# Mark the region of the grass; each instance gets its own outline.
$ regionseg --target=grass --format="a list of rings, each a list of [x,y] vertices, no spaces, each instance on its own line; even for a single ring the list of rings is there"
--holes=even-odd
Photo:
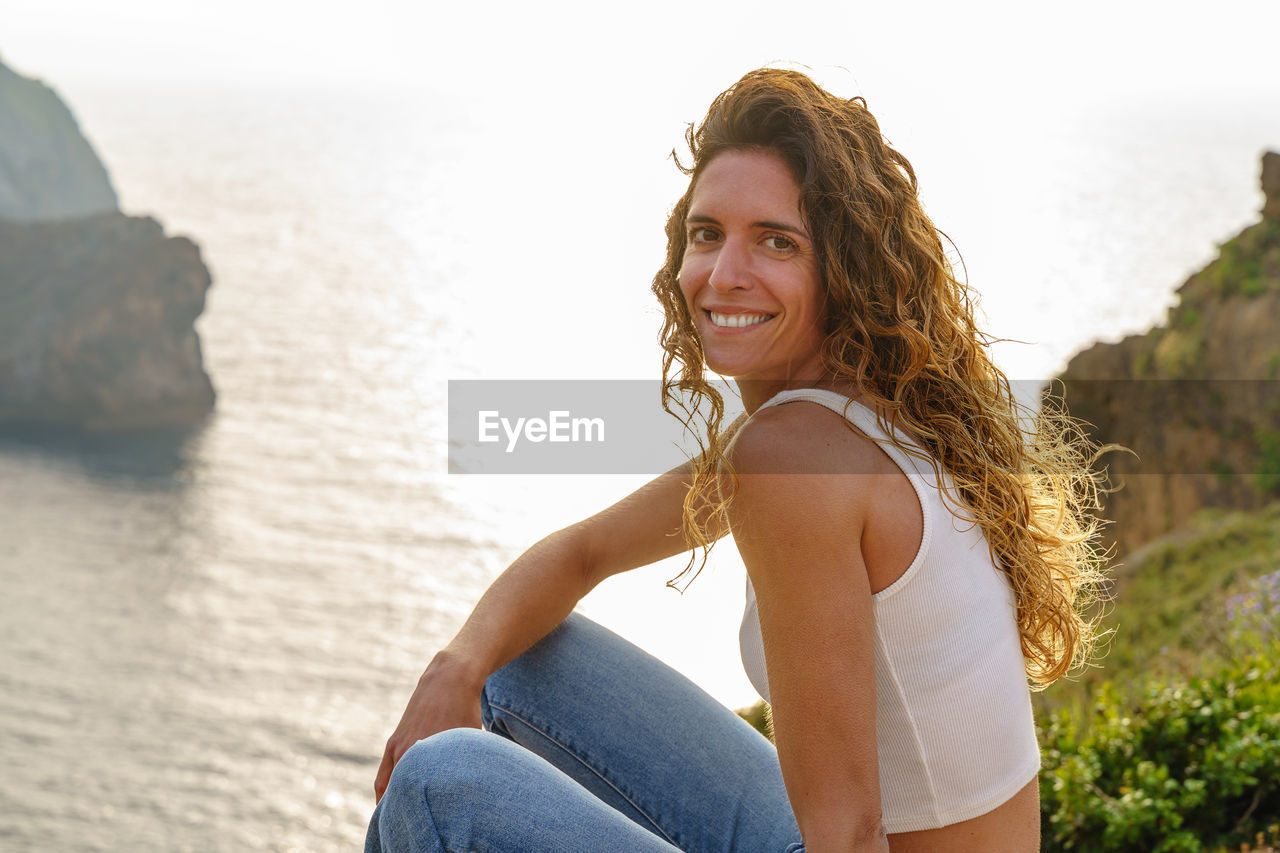
[[[1187,674],[1206,652],[1224,652],[1228,646],[1228,601],[1254,580],[1280,568],[1280,501],[1255,512],[1205,510],[1193,518],[1187,526],[1140,549],[1116,568],[1112,600],[1104,606],[1101,627],[1110,632],[1096,664],[1073,678],[1061,681],[1035,697],[1040,713],[1065,705],[1088,706],[1104,679],[1121,685],[1138,680],[1138,676]]]

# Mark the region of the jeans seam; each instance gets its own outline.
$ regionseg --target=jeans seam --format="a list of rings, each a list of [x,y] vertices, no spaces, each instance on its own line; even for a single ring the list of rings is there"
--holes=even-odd
[[[655,819],[630,796],[602,772],[557,738],[510,707],[489,697],[488,702],[491,707],[496,707],[540,734],[596,776],[625,800],[655,828],[667,842],[678,848],[678,844]]]

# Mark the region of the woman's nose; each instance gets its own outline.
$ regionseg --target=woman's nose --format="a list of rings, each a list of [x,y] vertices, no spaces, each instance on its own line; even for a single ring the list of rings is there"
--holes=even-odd
[[[715,263],[707,283],[714,289],[723,292],[739,289],[748,289],[754,284],[750,264],[750,260],[747,247],[735,240],[728,240],[721,247],[717,254]]]

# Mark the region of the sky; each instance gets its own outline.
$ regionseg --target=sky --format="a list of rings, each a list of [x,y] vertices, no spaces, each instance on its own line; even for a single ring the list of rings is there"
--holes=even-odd
[[[374,0],[360,4],[310,0],[226,0],[215,5],[175,0],[48,0],[40,2],[0,2],[0,56],[37,74],[162,75],[172,80],[270,78],[416,82],[440,86],[493,85],[510,73],[533,67],[614,86],[625,76],[650,79],[660,89],[726,66],[740,69],[772,61],[798,61],[817,68],[844,68],[863,88],[925,91],[982,102],[996,95],[1026,98],[1155,96],[1265,90],[1272,75],[1277,4],[1263,0],[1222,0],[1211,5],[1089,0],[1068,5],[1003,2],[826,2],[702,4],[658,2],[619,5],[578,2],[431,3],[418,0]]]

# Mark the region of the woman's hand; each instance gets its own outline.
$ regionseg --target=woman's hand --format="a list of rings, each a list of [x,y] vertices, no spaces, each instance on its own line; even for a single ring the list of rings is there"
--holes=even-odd
[[[478,679],[461,664],[442,652],[434,659],[420,678],[399,723],[387,742],[383,757],[374,782],[375,800],[380,801],[388,785],[395,766],[407,750],[420,740],[445,730],[464,727],[481,728],[480,694],[483,687],[483,677]]]

